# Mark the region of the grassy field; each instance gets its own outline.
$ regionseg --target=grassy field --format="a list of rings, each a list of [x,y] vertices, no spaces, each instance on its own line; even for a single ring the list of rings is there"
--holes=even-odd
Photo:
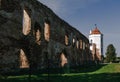
[[[99,65],[85,68],[81,69],[83,68],[78,69],[80,68],[76,68],[75,70],[71,70],[72,73],[66,74],[51,74],[50,73],[49,78],[47,74],[42,74],[32,75],[31,82],[120,82],[120,64],[105,64],[103,65]],[[0,76],[0,82],[30,82],[29,77],[28,79],[28,75],[23,75],[21,76],[8,76],[7,78]]]

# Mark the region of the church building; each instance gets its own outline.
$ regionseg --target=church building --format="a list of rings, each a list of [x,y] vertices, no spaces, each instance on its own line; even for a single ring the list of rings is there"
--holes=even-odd
[[[100,31],[96,25],[95,24],[95,28],[94,29],[90,31],[89,37],[90,47],[91,52],[93,56],[93,60],[96,61],[101,61],[102,58],[101,58],[103,54],[103,35]]]

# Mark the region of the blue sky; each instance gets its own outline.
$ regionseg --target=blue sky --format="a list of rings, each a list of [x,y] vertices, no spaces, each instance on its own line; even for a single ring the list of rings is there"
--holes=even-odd
[[[90,30],[95,28],[95,26],[93,25],[97,24],[97,26],[99,29],[104,35],[104,53],[106,52],[106,48],[109,44],[113,44],[115,46],[117,54],[117,56],[120,56],[120,38],[120,0],[39,0],[39,1],[47,6],[53,10],[60,18],[64,20],[72,26],[79,30],[81,32],[87,37],[89,36],[89,32]]]

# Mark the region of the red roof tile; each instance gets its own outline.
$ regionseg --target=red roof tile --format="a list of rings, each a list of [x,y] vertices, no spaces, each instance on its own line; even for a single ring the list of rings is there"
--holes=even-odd
[[[91,34],[101,34],[101,33],[97,27],[93,30],[92,30]]]

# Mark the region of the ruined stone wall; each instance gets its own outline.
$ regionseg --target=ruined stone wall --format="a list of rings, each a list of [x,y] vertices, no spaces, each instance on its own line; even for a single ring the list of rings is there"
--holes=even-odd
[[[31,67],[33,69],[40,69],[47,68],[49,64],[49,68],[63,67],[67,65],[69,65],[69,67],[73,66],[77,66],[86,64],[93,60],[91,55],[90,56],[89,47],[89,42],[87,38],[77,30],[64,21],[62,20],[56,15],[47,7],[42,4],[36,0],[1,0],[0,3],[0,71],[1,73],[3,69],[4,71],[2,72],[7,72],[16,70],[20,68],[27,68]]]
[[[93,61],[96,63],[100,63],[101,61],[101,55],[99,54],[99,50],[100,49],[96,48],[96,44],[92,44],[93,46],[93,48],[91,52],[92,52]]]

